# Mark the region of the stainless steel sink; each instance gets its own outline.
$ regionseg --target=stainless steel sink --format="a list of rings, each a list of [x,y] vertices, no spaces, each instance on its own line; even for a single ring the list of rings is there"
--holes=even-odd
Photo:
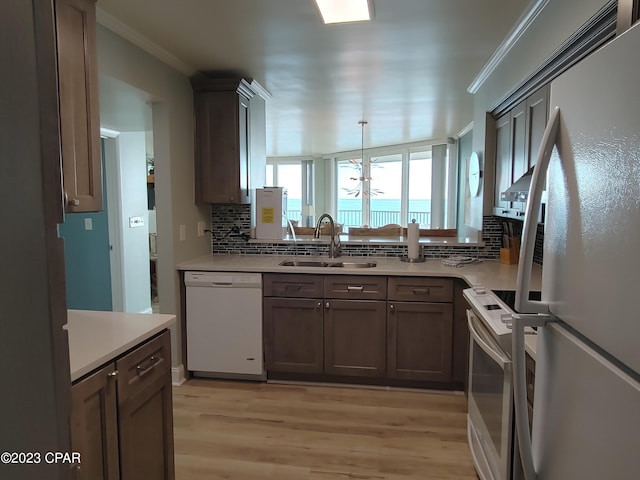
[[[331,267],[354,268],[371,268],[376,267],[377,263],[375,262],[356,262],[348,261],[344,262],[335,262],[328,265]]]
[[[279,266],[298,267],[328,267],[351,268],[371,268],[376,267],[377,263],[375,262],[366,262],[344,261],[316,261],[294,260],[281,261]]]

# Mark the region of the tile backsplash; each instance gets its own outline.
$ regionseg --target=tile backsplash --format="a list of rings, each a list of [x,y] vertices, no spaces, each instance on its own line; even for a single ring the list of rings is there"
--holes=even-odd
[[[250,205],[212,205],[211,229],[213,233],[212,254],[270,255],[324,256],[328,255],[328,245],[306,244],[275,241],[271,243],[249,243],[246,239],[250,232],[251,226]],[[485,246],[469,245],[444,246],[440,245],[425,245],[421,247],[422,253],[426,258],[442,258],[454,255],[465,255],[477,258],[499,259],[502,233],[500,218],[492,216],[484,216],[482,238]],[[356,256],[399,257],[407,254],[406,245],[388,245],[380,244],[358,245],[343,244],[342,249],[342,256]],[[534,253],[534,262],[542,264],[542,225],[538,229],[538,238],[536,238],[536,253]]]

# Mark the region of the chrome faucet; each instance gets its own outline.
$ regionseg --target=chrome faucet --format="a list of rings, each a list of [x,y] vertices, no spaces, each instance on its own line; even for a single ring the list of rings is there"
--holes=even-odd
[[[338,242],[336,242],[336,237],[335,224],[333,218],[329,214],[325,213],[320,216],[317,222],[314,233],[314,238],[320,238],[320,229],[322,222],[325,218],[329,220],[331,231],[329,250],[329,258],[334,258],[338,256],[340,252],[339,237],[338,238]]]

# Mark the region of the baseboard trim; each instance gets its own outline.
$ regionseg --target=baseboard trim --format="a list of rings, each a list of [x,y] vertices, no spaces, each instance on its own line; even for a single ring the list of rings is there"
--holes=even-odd
[[[175,386],[179,386],[186,382],[185,372],[184,369],[184,364],[183,366],[182,364],[177,367],[173,367],[171,370],[172,376],[172,385]]]

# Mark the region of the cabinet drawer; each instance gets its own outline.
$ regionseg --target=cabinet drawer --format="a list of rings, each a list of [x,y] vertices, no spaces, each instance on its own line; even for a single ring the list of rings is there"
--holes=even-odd
[[[267,297],[283,297],[306,298],[322,298],[323,294],[323,285],[322,276],[318,275],[292,274],[263,274],[263,294]]]
[[[387,290],[386,277],[378,276],[368,276],[334,275],[324,277],[324,298],[349,299],[361,299],[382,300],[386,299]]]
[[[122,404],[125,400],[144,388],[155,380],[165,375],[170,375],[170,335],[169,331],[165,331],[164,333],[142,345],[120,359],[116,363],[116,367],[118,371],[118,403]]]
[[[388,283],[389,295],[389,300],[400,301],[444,302],[453,302],[453,279],[413,277],[389,277]]]

